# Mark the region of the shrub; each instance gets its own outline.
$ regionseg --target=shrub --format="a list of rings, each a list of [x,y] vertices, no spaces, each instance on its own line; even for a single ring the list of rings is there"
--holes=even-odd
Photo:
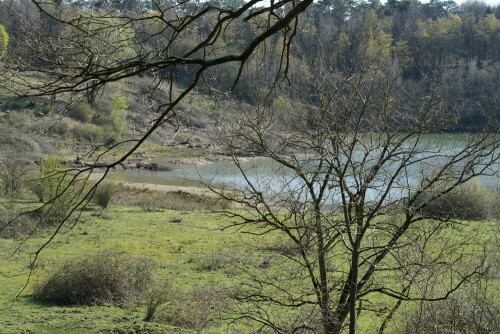
[[[82,102],[68,110],[67,115],[71,118],[78,121],[83,122],[89,122],[93,119],[94,115],[94,112],[92,108],[89,103],[84,102]]]
[[[119,190],[118,186],[114,184],[111,182],[106,182],[99,184],[95,191],[93,195],[93,199],[97,205],[99,205],[103,210],[107,208],[110,202],[113,197],[118,191]]]
[[[69,131],[69,127],[68,124],[63,121],[60,121],[56,123],[49,128],[49,133],[58,136],[62,136],[66,135]]]
[[[20,158],[15,154],[14,154],[0,161],[0,179],[2,183],[3,187],[3,193],[9,197],[16,197],[21,191],[24,183],[24,179],[29,172],[27,162]]]
[[[206,286],[202,288],[198,288],[190,292],[188,296],[180,296],[174,299],[166,308],[159,320],[175,326],[200,330],[206,328],[220,320],[221,314],[227,306],[227,299],[222,292],[209,286]]]
[[[116,95],[112,97],[110,101],[110,105],[106,108],[98,112],[93,119],[93,123],[98,124],[96,125],[104,126],[113,134],[112,139],[119,140],[124,133],[125,133],[127,129],[126,112],[128,108],[128,104],[123,96]]]
[[[4,210],[0,211],[0,237],[5,238],[15,238],[24,235],[29,234],[35,230],[37,225],[35,220],[30,216],[25,214],[21,215],[15,210],[9,209]]]
[[[146,315],[144,319],[146,321],[152,320],[155,314],[159,307],[165,304],[172,299],[173,292],[169,284],[164,284],[162,285],[156,285],[149,289],[145,295]]]
[[[422,209],[422,214],[431,216],[447,218],[447,217],[459,219],[472,220],[479,220],[486,219],[490,216],[487,205],[485,192],[481,185],[477,182],[471,182],[464,185],[460,186],[432,201]],[[423,200],[426,201],[433,194],[432,190],[423,195]]]
[[[65,173],[61,167],[62,162],[57,156],[49,156],[41,161],[38,169],[32,172],[27,183],[28,188],[35,194],[39,202],[45,204],[33,213],[33,217],[37,218],[42,224],[46,225],[57,224],[67,217],[75,197],[79,193],[78,185],[72,182],[72,176]],[[64,195],[60,197],[60,193],[64,190]]]
[[[474,333],[479,334],[500,333],[500,320],[498,317],[500,310],[491,298],[486,295],[484,291],[477,291],[470,290],[469,293],[456,296],[452,296],[445,300],[434,302],[426,302],[421,305],[419,309],[412,311],[406,315],[402,328],[397,330],[396,333],[407,334],[424,334],[447,333]]]
[[[4,26],[0,24],[0,56],[2,56],[7,53],[9,41],[9,36]]]
[[[152,284],[153,262],[145,258],[134,258],[123,252],[107,251],[99,252],[91,256],[69,260],[58,270],[53,273],[45,280],[35,287],[34,294],[35,298],[61,304],[88,304],[121,303],[133,297],[137,297]]]
[[[75,139],[79,140],[93,143],[97,143],[97,142],[101,143],[113,136],[113,133],[109,131],[105,128],[92,125],[81,125],[73,128],[72,133]]]
[[[61,181],[61,176],[56,174],[61,161],[58,157],[54,156],[49,156],[41,161],[37,169],[33,171],[30,176],[30,180],[28,184],[29,189],[33,192],[38,199],[39,202],[43,202],[50,199],[55,196],[58,187]]]

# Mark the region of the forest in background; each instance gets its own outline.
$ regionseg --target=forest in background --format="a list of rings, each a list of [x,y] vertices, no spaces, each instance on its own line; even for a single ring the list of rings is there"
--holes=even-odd
[[[452,1],[431,1],[425,4],[417,0],[389,1],[383,4],[378,1],[325,0],[312,4],[299,21],[299,31],[290,47],[278,34],[267,40],[261,51],[247,61],[235,87],[233,87],[239,68],[238,63],[226,62],[212,68],[203,75],[203,83],[198,85],[197,92],[227,96],[231,90],[230,98],[254,105],[281,106],[283,101],[295,101],[299,95],[314,90],[314,76],[325,68],[329,71],[355,74],[362,70],[359,59],[361,53],[367,62],[392,62],[395,67],[404,62],[404,68],[399,90],[406,95],[406,105],[418,109],[419,103],[414,97],[436,94],[446,110],[457,114],[457,120],[444,131],[472,131],[482,129],[500,117],[497,98],[500,94],[499,68],[500,46],[500,6],[490,6],[481,2],[467,2],[459,6]],[[103,1],[58,1],[44,3],[53,12],[63,11],[74,18],[84,12],[109,20],[121,21],[119,13],[123,13],[123,29],[107,36],[121,45],[121,55],[114,57],[128,59],[137,55],[157,54],[173,35],[172,30],[157,30],[151,20],[139,20],[157,15],[175,4],[169,1],[115,0]],[[7,58],[11,55],[36,69],[46,67],[59,61],[51,45],[54,36],[61,36],[63,41],[68,26],[41,14],[37,8],[28,0],[19,0],[12,3],[10,9],[4,7],[0,13],[0,23],[5,27],[9,40]],[[183,30],[177,42],[169,47],[167,56],[182,56],[211,33],[214,12],[201,17],[195,29]],[[218,50],[238,50],[259,33],[258,27],[252,30],[238,18],[212,48],[213,57],[218,56]],[[175,3],[177,12],[199,12],[204,5],[230,9],[239,7],[244,1],[220,1]],[[182,87],[187,85],[198,65],[192,64],[167,69],[153,75],[174,76],[174,82]],[[26,26],[49,33],[51,40],[44,41],[44,35],[33,36]],[[131,24],[126,24],[127,17],[139,18]],[[269,93],[270,87],[279,85],[283,88]],[[286,53],[288,59],[283,59],[284,48],[290,48]],[[104,51],[102,57],[109,57]]]

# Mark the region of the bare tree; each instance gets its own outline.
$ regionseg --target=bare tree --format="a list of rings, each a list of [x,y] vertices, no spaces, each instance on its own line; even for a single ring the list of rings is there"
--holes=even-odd
[[[356,333],[357,316],[372,312],[382,317],[378,331],[383,334],[389,322],[403,302],[444,300],[467,282],[472,282],[486,272],[486,266],[480,238],[472,227],[446,214],[428,214],[425,208],[472,179],[483,175],[498,175],[500,138],[497,124],[483,133],[464,134],[458,139],[449,139],[443,132],[457,122],[454,111],[441,109],[436,91],[431,89],[428,96],[410,98],[397,88],[404,65],[393,66],[383,60],[369,60],[364,49],[360,54],[356,73],[329,70],[327,61],[315,59],[308,64],[316,83],[313,94],[304,97],[301,103],[288,103],[285,121],[276,119],[275,113],[267,108],[258,108],[254,113],[240,115],[239,122],[222,127],[223,141],[244,181],[229,191],[211,187],[219,195],[249,209],[222,212],[234,221],[233,225],[249,233],[266,234],[281,240],[288,248],[279,252],[283,256],[278,273],[256,275],[240,299],[254,306],[243,310],[239,319],[251,319],[274,332],[285,333],[316,332],[334,334],[343,332]],[[268,171],[262,174],[240,156],[256,155],[267,158]],[[295,322],[284,324],[271,312],[277,308],[295,315]]]

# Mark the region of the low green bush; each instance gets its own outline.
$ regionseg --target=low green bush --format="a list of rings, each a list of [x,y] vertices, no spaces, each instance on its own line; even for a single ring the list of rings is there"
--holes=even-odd
[[[9,36],[4,26],[0,24],[0,56],[2,56],[7,53],[9,42]]]
[[[162,285],[155,285],[150,289],[146,293],[144,298],[146,307],[146,314],[144,320],[147,321],[151,321],[154,317],[157,311],[160,307],[168,302],[173,299],[174,292],[169,284],[164,284]]]
[[[50,134],[58,136],[65,136],[69,131],[70,130],[68,124],[63,121],[60,121],[54,124],[55,125],[50,126],[48,130]]]
[[[105,127],[113,134],[113,140],[118,140],[126,133],[127,129],[127,125],[126,114],[128,107],[126,100],[123,96],[119,95],[115,95],[109,100],[109,105],[97,111],[92,121],[94,124]]]
[[[103,210],[107,208],[111,200],[115,194],[119,191],[119,187],[115,184],[111,182],[104,182],[100,184],[99,184],[95,191],[93,195],[93,199],[95,203],[103,209]]]
[[[109,130],[104,127],[100,127],[93,125],[78,125],[80,126],[75,126],[72,130],[73,137],[78,140],[87,142],[96,143],[102,143],[108,140],[108,139],[114,135]]]
[[[84,123],[89,122],[93,119],[94,115],[94,111],[90,105],[91,104],[89,104],[85,102],[78,103],[80,104],[74,106],[68,110],[67,115],[68,116],[73,119]]]
[[[71,175],[65,172],[64,164],[60,158],[56,156],[48,156],[40,162],[38,168],[32,171],[26,184],[37,198],[39,202],[44,203],[37,210],[33,211],[32,216],[38,220],[43,225],[51,225],[58,224],[65,219],[67,219],[70,212],[78,197],[81,192],[80,185],[74,182]]]
[[[137,298],[153,284],[153,262],[146,258],[135,258],[123,252],[108,251],[99,252],[89,256],[70,260],[66,262],[57,270],[51,273],[48,277],[35,287],[33,296],[37,299],[61,304],[105,304],[122,303],[132,298]]]

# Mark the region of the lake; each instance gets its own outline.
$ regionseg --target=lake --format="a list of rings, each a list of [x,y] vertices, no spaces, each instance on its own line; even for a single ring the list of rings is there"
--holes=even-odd
[[[174,168],[168,171],[136,170],[112,171],[110,177],[114,179],[139,183],[183,186],[204,187],[204,183],[219,187],[225,187],[233,189],[245,189],[248,185],[248,181],[255,186],[256,190],[272,196],[281,196],[292,193],[303,193],[304,185],[296,176],[293,170],[282,167],[268,158],[263,157],[241,158],[241,168],[246,171],[246,180],[232,161],[220,161],[199,166],[186,166]],[[447,155],[451,155],[463,148],[464,139],[459,135],[445,135],[446,140],[439,145],[432,143],[437,137],[429,134],[423,144],[433,146],[440,150],[439,154],[433,153],[431,160],[427,159],[426,154],[415,155],[414,159],[423,161],[406,168],[404,172],[391,188],[389,199],[395,200],[404,197],[409,188],[418,183],[421,178],[434,172],[435,166],[442,158],[443,162]],[[386,165],[378,180],[374,181],[368,193],[368,200],[377,200],[379,193],[385,189],[388,178],[397,166],[397,161]],[[489,171],[497,174],[493,176],[483,176],[477,179],[482,185],[500,187],[500,163],[496,163]],[[338,200],[340,195],[333,185],[327,197],[333,202]],[[297,154],[298,160],[303,159],[305,164],[312,158],[304,154]],[[355,180],[352,176],[347,177],[347,182],[354,186]],[[354,155],[354,159],[361,159],[363,150]],[[378,153],[374,151],[374,156]]]

